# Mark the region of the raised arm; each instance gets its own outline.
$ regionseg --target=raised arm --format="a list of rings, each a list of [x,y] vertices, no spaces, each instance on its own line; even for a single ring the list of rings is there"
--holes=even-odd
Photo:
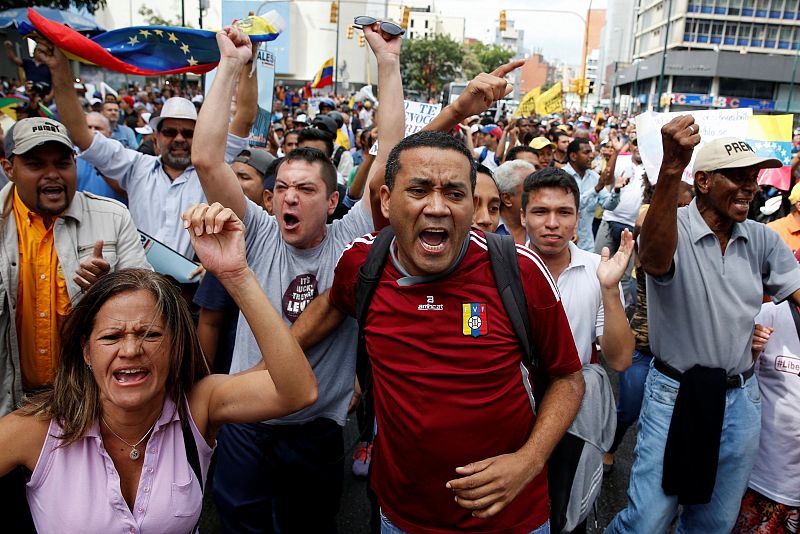
[[[4,43],[5,50],[7,58],[13,63],[19,67],[23,67],[23,62],[21,58],[17,55],[13,48],[13,44],[10,40],[6,40]]]
[[[694,149],[700,141],[699,128],[690,114],[675,118],[661,128],[663,151],[663,158],[656,187],[647,217],[642,226],[639,247],[639,255],[641,264],[646,273],[652,276],[664,276],[670,272],[677,245],[677,211],[679,187],[683,171],[689,163]]]
[[[262,355],[265,370],[236,375],[213,375],[203,380],[191,393],[190,404],[199,427],[207,439],[212,439],[219,425],[231,422],[245,423],[271,419],[297,411],[317,401],[317,390],[315,377],[302,351],[288,328],[269,301],[245,259],[244,226],[232,210],[216,203],[210,206],[203,204],[191,207],[182,216],[185,225],[190,233],[193,247],[204,266],[217,277],[241,310],[252,331]]]
[[[230,133],[239,137],[248,138],[258,111],[258,106],[257,101],[258,93],[257,70],[252,68],[258,49],[254,47],[253,52],[249,60],[241,70],[239,77],[236,99],[236,111],[229,128]]]
[[[247,209],[247,202],[236,175],[224,159],[227,140],[227,129],[219,126],[228,124],[231,102],[235,80],[251,56],[252,52],[249,37],[235,27],[227,27],[222,31],[218,32],[216,36],[221,55],[220,62],[210,90],[201,108],[195,128],[192,150],[192,162],[196,169],[205,194],[210,203],[218,202],[231,209],[239,219],[243,219]]]
[[[524,60],[518,60],[500,66],[491,73],[480,73],[470,82],[455,102],[447,106],[423,129],[430,131],[450,132],[462,121],[473,115],[479,115],[488,109],[496,101],[513,92],[513,86],[506,81],[504,77],[514,70],[524,65]]]
[[[375,156],[371,155],[368,150],[373,146],[377,132],[375,129],[369,132],[369,147],[365,147],[362,164],[358,166],[355,175],[349,187],[348,196],[354,199],[358,199],[362,198],[370,172],[375,160]]]
[[[92,143],[93,133],[89,129],[77,95],[74,89],[72,75],[69,69],[69,61],[60,50],[48,41],[41,37],[37,39],[37,44],[34,54],[36,60],[48,66],[52,77],[54,93],[60,120],[66,127],[75,145],[81,150],[87,150]]]
[[[377,108],[378,125],[378,153],[372,165],[367,181],[367,196],[375,228],[381,228],[389,223],[380,209],[380,190],[384,182],[385,167],[389,152],[403,137],[405,132],[405,118],[403,88],[400,73],[400,60],[401,36],[392,36],[380,30],[380,22],[363,28],[366,40],[376,57],[378,66],[378,91],[381,105]]]
[[[291,331],[301,348],[307,350],[320,342],[331,334],[346,319],[346,315],[333,305],[330,300],[330,288],[310,302],[292,326]]]

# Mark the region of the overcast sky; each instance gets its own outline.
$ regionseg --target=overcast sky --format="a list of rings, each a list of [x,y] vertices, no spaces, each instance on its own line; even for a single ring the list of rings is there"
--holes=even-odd
[[[445,15],[466,17],[465,36],[479,39],[485,42],[493,42],[501,8],[507,10],[507,20],[515,20],[515,26],[525,30],[525,47],[530,51],[540,50],[547,60],[559,59],[573,65],[579,64],[581,59],[584,33],[583,24],[575,15],[521,11],[526,9],[575,11],[585,18],[590,0],[442,0],[434,0],[437,11]],[[592,0],[592,8],[603,9],[607,7],[607,0]]]

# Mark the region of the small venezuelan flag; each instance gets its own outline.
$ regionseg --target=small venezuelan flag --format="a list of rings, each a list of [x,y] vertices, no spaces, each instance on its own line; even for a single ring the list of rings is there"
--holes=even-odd
[[[316,74],[310,85],[313,88],[317,88],[317,89],[332,85],[333,79],[334,59],[332,57],[325,61],[322,66]]]
[[[751,116],[748,123],[747,142],[758,156],[775,158],[782,161],[784,167],[771,169],[764,169],[759,173],[758,184],[763,185],[771,185],[783,191],[789,191],[791,183],[791,161],[792,155],[791,148],[793,117],[790,113],[785,115],[755,115]]]

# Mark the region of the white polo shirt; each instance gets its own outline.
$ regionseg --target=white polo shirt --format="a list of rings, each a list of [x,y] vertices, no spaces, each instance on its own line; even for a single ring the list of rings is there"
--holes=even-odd
[[[759,447],[750,477],[749,486],[772,500],[793,507],[800,507],[800,449],[797,445],[800,441],[800,355],[800,341],[791,313],[789,300],[778,305],[765,303],[754,322],[767,326],[772,326],[774,330],[764,350],[756,362],[756,371],[762,398],[762,423]]]
[[[596,338],[603,335],[604,325],[604,310],[600,285],[596,272],[602,258],[597,254],[580,249],[571,241],[568,245],[571,256],[569,265],[558,277],[557,284],[563,305],[582,365],[591,363]],[[622,289],[619,295],[622,301]],[[530,242],[526,244],[530,249]]]

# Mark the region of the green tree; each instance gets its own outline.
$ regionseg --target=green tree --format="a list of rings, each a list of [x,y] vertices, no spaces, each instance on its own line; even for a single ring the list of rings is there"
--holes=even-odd
[[[401,74],[405,88],[411,92],[419,92],[427,95],[429,99],[433,97],[442,89],[444,85],[459,78],[461,73],[462,51],[462,46],[447,36],[438,35],[432,39],[416,39],[403,41],[401,58]]]
[[[471,79],[481,72],[491,72],[499,66],[509,62],[514,55],[514,53],[503,47],[495,44],[487,45],[479,41],[464,46],[464,60],[462,64],[465,78]]]
[[[72,6],[79,8],[85,8],[91,13],[95,13],[96,10],[106,5],[106,0],[14,0],[0,0],[0,10],[4,10],[14,8],[41,7],[50,7],[58,9],[65,10]]]

